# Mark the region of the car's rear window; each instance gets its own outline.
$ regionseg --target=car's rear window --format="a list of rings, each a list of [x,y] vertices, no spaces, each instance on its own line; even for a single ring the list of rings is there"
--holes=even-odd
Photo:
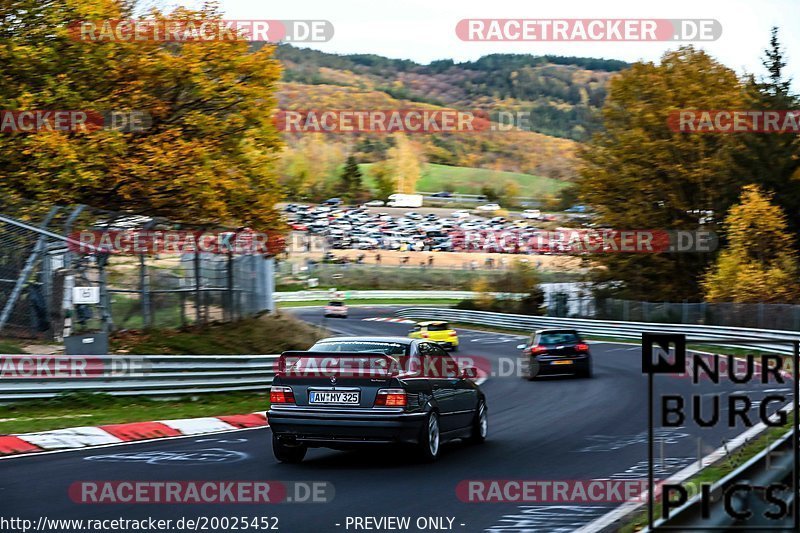
[[[402,356],[408,355],[408,345],[394,342],[366,341],[332,341],[328,342],[320,342],[311,347],[308,351],[319,352],[364,352],[379,353],[393,356],[397,355]]]
[[[428,326],[428,330],[431,331],[440,331],[449,330],[450,328],[448,323],[441,323],[439,324],[432,324]]]
[[[560,332],[558,333],[542,333],[540,340],[540,344],[548,345],[555,344],[567,344],[580,342],[580,339],[576,333],[572,332]]]
[[[340,301],[332,301],[327,305],[331,306],[338,307],[344,306],[344,303]]]

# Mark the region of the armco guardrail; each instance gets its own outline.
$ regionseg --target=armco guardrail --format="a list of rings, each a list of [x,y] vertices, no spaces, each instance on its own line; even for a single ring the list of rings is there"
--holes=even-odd
[[[392,290],[345,290],[336,292],[345,294],[350,299],[419,299],[423,298],[438,299],[466,299],[475,297],[476,293],[471,291],[414,291]],[[331,291],[323,290],[306,290],[308,291],[280,292],[273,293],[274,302],[282,302],[313,301],[330,299],[332,295]]]
[[[793,349],[789,342],[800,339],[800,333],[783,330],[773,330],[687,324],[609,321],[587,319],[548,317],[450,309],[428,308],[405,308],[397,312],[398,316],[409,318],[422,318],[500,327],[528,332],[536,329],[557,327],[574,328],[587,335],[631,339],[640,339],[643,332],[675,333],[684,334],[693,342],[703,341],[703,344],[711,344],[786,354],[791,354]],[[745,342],[734,345],[713,342],[717,339],[739,338]],[[759,341],[787,341],[786,345],[759,345]]]
[[[105,375],[69,377],[12,376],[7,373],[0,374],[0,402],[48,398],[68,392],[101,392],[121,396],[139,395],[150,396],[183,396],[203,393],[237,391],[266,391],[272,382],[273,368],[277,355],[209,355],[201,356],[167,355],[148,355],[142,356],[90,356],[92,362],[107,366],[109,370]],[[695,339],[702,339],[713,345],[715,339],[731,338],[752,339],[752,343],[740,344],[735,346],[790,354],[792,348],[787,344],[786,348],[759,345],[758,341],[796,340],[799,336],[791,332],[710,326],[651,323],[611,322],[597,320],[532,316],[424,307],[402,309],[396,313],[402,317],[437,319],[480,325],[503,327],[524,332],[546,327],[565,327],[576,328],[589,335],[621,338],[640,339],[643,332],[683,333]],[[113,364],[131,360],[141,361],[133,372],[115,368]],[[395,295],[399,291],[368,291],[372,294],[384,292]],[[402,291],[420,297],[418,291]],[[457,291],[440,291],[451,294]]]
[[[147,396],[184,396],[201,393],[243,391],[268,391],[274,375],[273,367],[278,355],[210,355],[206,356],[154,355],[133,356],[123,355],[85,356],[81,362],[90,370],[86,372],[79,371],[68,377],[48,377],[41,371],[17,377],[4,365],[5,372],[0,376],[0,402],[50,398],[67,392],[100,392],[118,396],[142,395]],[[63,364],[64,359],[80,359],[72,356],[62,356],[62,369],[70,367]],[[42,365],[53,371],[55,362]],[[25,355],[15,355],[8,358],[25,359]],[[31,356],[30,361],[48,356]]]

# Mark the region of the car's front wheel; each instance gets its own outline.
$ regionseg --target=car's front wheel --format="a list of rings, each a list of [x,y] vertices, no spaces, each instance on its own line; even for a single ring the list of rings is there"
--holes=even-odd
[[[438,458],[440,445],[440,439],[439,418],[437,412],[431,412],[426,419],[425,423],[421,429],[421,433],[418,445],[419,456],[423,461],[432,462]]]
[[[272,439],[274,456],[279,462],[293,464],[301,463],[307,453],[307,447],[303,445],[289,445],[284,442],[273,433]]]

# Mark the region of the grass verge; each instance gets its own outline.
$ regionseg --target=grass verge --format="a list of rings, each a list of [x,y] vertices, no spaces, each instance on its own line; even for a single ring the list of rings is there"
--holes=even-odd
[[[0,339],[0,353],[5,354],[21,354],[25,353],[21,346],[18,342],[9,340],[4,340]]]
[[[143,397],[118,397],[105,394],[92,394],[82,393],[64,395],[52,399],[18,402],[0,407],[0,434],[35,432],[73,427],[160,420],[250,413],[269,409],[269,395],[265,393],[231,393],[205,394],[187,398],[167,400],[155,400]]]
[[[220,323],[176,329],[161,329],[121,332],[115,335],[111,341],[111,348],[113,352],[140,355],[157,354],[180,355],[207,355],[276,354],[288,350],[304,350],[323,336],[318,328],[285,314],[277,314],[245,319],[230,323]]]

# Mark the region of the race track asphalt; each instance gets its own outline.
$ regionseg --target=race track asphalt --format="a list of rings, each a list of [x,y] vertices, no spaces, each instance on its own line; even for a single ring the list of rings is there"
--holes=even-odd
[[[443,447],[441,458],[432,465],[420,464],[400,449],[382,448],[347,452],[319,449],[310,451],[302,465],[279,465],[272,456],[269,428],[0,460],[0,517],[64,519],[162,518],[174,520],[199,517],[277,517],[280,532],[366,531],[348,525],[348,517],[410,516],[412,531],[420,531],[414,522],[421,517],[452,517],[452,531],[547,531],[571,531],[614,508],[616,503],[464,503],[457,498],[456,487],[460,481],[475,479],[583,480],[602,478],[645,479],[647,471],[647,378],[642,374],[640,348],[628,344],[592,343],[595,376],[591,379],[545,378],[530,382],[517,376],[492,375],[482,386],[487,396],[490,418],[489,440],[480,446],[455,443]],[[336,495],[330,503],[230,504],[79,504],[71,500],[67,491],[74,482],[95,480],[243,480],[324,481],[332,484]],[[706,454],[743,431],[745,427],[700,430],[687,422],[687,426],[659,432],[657,477],[665,477],[697,460],[698,443]],[[405,335],[410,325],[362,320],[366,318],[392,316],[393,308],[373,307],[352,308],[348,319],[324,319],[324,325],[339,334],[364,335]],[[515,359],[520,336],[460,329],[461,356]],[[658,388],[684,394],[690,391],[689,379],[665,378]],[[298,308],[291,311],[308,322],[323,323],[321,308]],[[749,385],[756,395],[778,390],[790,397],[790,384]],[[233,531],[232,527],[210,526],[205,531]],[[72,527],[52,528],[46,531],[77,531]],[[700,391],[716,390],[709,384],[694,388]],[[722,384],[729,391],[737,390],[729,384]]]

